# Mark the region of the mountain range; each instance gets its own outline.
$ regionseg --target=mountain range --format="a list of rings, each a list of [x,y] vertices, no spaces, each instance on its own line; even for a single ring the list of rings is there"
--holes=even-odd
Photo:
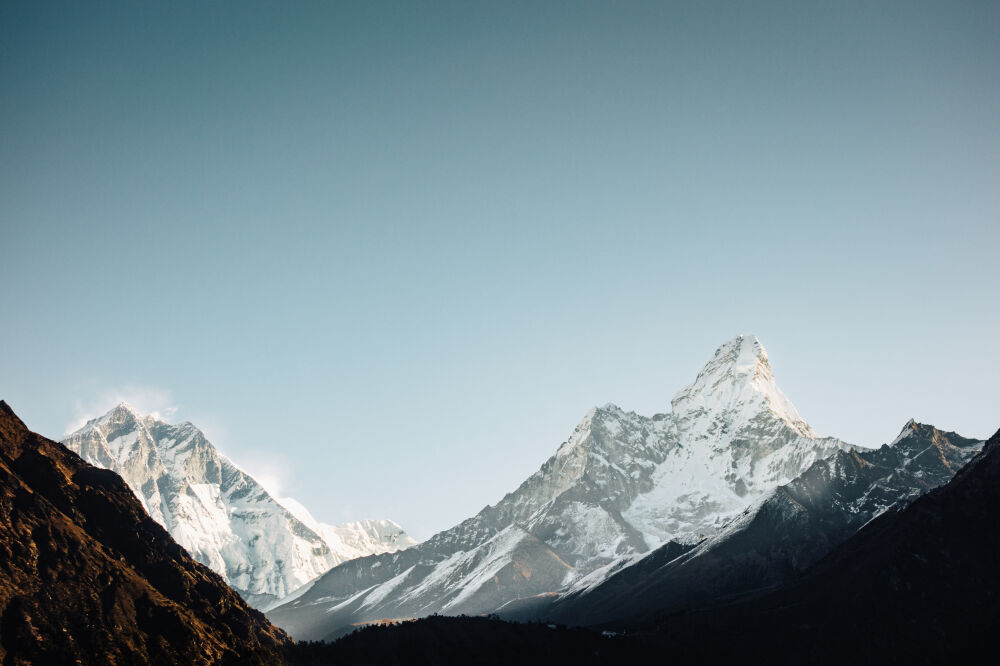
[[[134,492],[145,510],[200,562],[210,567],[255,607],[264,608],[342,562],[357,557],[399,550],[416,544],[398,525],[388,520],[371,520],[335,525],[320,524],[298,501],[274,498],[257,481],[216,450],[199,429],[189,422],[173,425],[151,416],[141,415],[124,402],[63,439],[62,443],[89,463],[117,472]]]
[[[190,423],[171,425],[122,404],[57,444],[32,432],[0,401],[0,660],[6,663],[237,663],[305,665],[339,663],[598,663],[668,659],[673,663],[746,661],[780,663],[937,663],[955,658],[978,663],[1000,616],[996,503],[1000,479],[1000,433],[985,443],[910,420],[890,443],[869,449],[815,434],[776,385],[767,354],[753,336],[739,336],[721,346],[690,385],[674,396],[670,411],[647,417],[609,405],[592,409],[540,469],[493,506],[417,545],[391,520],[325,526],[293,499],[276,498],[224,456]],[[293,644],[285,630],[297,639],[340,639],[331,644]]]
[[[352,560],[334,568],[267,613],[272,620],[297,638],[332,639],[361,623],[387,618],[421,617],[435,613],[450,614],[510,613],[519,617],[539,601],[570,593],[576,584],[594,585],[594,576],[610,575],[616,563],[665,547],[682,551],[725,530],[748,509],[819,462],[836,454],[849,455],[855,448],[838,439],[817,436],[776,384],[766,351],[754,336],[739,336],[720,346],[692,383],[674,396],[670,412],[647,417],[609,405],[592,409],[550,459],[517,489],[480,513],[408,550]]]
[[[544,666],[561,663],[585,666],[617,663],[726,664],[730,663],[773,664],[995,664],[995,628],[1000,625],[1000,571],[997,567],[1000,546],[1000,431],[945,485],[882,512],[800,574],[788,580],[736,598],[719,597],[674,611],[652,612],[614,630],[588,631],[553,623],[513,623],[485,617],[431,617],[415,621],[368,626],[333,643],[298,647],[303,664],[352,663],[406,664],[410,666],[464,664],[500,665],[513,663]],[[662,586],[631,590],[646,608],[654,608]]]

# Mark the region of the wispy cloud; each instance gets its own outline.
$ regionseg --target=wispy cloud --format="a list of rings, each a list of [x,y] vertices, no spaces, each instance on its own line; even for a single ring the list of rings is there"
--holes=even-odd
[[[240,451],[239,460],[234,460],[234,463],[259,482],[273,498],[282,498],[288,490],[294,491],[294,466],[289,458],[280,453],[272,451],[254,450]]]
[[[171,422],[179,408],[174,402],[172,392],[168,389],[149,386],[127,385],[102,390],[92,395],[76,400],[73,419],[66,427],[65,433],[70,433],[80,428],[88,421],[106,413],[121,402],[126,402],[143,415],[151,415],[158,419]]]

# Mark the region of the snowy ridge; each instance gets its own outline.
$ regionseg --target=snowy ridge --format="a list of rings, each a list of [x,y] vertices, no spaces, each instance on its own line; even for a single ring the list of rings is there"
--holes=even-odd
[[[198,428],[188,422],[172,425],[137,412],[124,402],[100,418],[92,420],[61,442],[91,464],[113,470],[122,476],[152,518],[162,525],[195,559],[213,569],[252,604],[263,607],[292,592],[339,563],[355,557],[411,546],[413,541],[392,521],[370,521],[340,526],[320,526],[319,531],[301,521],[292,512],[269,495],[259,483],[218,452]]]
[[[793,479],[818,460],[852,448],[838,439],[817,437],[777,386],[764,347],[752,336],[738,336],[719,348],[691,385],[674,396],[671,413],[646,417],[610,404],[591,409],[541,468],[496,504],[410,550],[344,563],[319,579],[307,593],[268,612],[270,619],[300,639],[332,637],[351,625],[384,617],[408,617],[440,612],[491,612],[552,594],[608,564],[645,553],[670,541],[688,545],[719,532],[735,517],[774,488]],[[532,536],[534,547],[496,559],[495,538],[512,532]],[[460,576],[449,574],[459,561],[464,569],[474,563],[482,570]],[[505,561],[509,578],[492,574]],[[461,611],[452,602],[462,594]],[[551,567],[554,556],[564,567]]]
[[[394,521],[387,519],[367,519],[334,525],[323,523],[315,519],[303,504],[290,497],[275,498],[301,522],[323,539],[339,559],[343,561],[374,554],[393,552],[416,545],[418,542],[411,537]]]
[[[948,482],[981,448],[984,443],[910,421],[892,443],[876,449],[842,451],[816,462],[796,478],[773,489],[743,511],[725,521],[718,531],[688,550],[662,547],[647,554],[624,557],[574,582],[555,599],[543,613],[552,620],[591,623],[611,622],[651,610],[663,612],[778,583],[798,574],[880,514],[906,504],[935,487]]]
[[[653,487],[623,512],[624,517],[643,533],[651,549],[668,540],[694,542],[719,530],[729,517],[734,516],[775,486],[786,482],[818,460],[850,447],[837,439],[819,437],[800,417],[797,410],[777,386],[766,352],[756,337],[738,336],[720,347],[692,384],[673,397],[670,418],[670,436],[677,443],[653,473]]]

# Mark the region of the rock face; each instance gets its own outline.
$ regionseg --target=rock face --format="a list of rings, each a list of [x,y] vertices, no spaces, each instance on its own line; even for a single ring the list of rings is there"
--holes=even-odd
[[[910,421],[892,443],[875,450],[840,451],[816,463],[789,483],[781,485],[729,523],[722,531],[684,554],[667,545],[645,555],[623,559],[580,580],[566,593],[524,613],[575,624],[610,623],[628,627],[644,615],[713,603],[791,580],[873,519],[889,509],[901,507],[935,487],[947,483],[980,449],[984,443]]]
[[[704,535],[717,533],[727,522],[781,483],[787,483],[819,460],[851,447],[836,439],[817,437],[776,385],[766,353],[756,338],[740,336],[721,346],[692,384],[675,396],[670,413],[646,417],[609,405],[591,410],[551,458],[519,488],[471,518],[415,547],[401,552],[359,559],[337,566],[291,600],[269,611],[269,617],[296,637],[312,639],[335,637],[356,623],[385,618],[500,611],[524,599],[553,593],[620,557],[646,552],[668,542],[694,544]]]
[[[257,650],[279,647],[290,642],[285,634],[271,625],[262,614],[248,606],[218,575],[195,561],[149,516],[118,474],[89,465],[62,446],[29,431],[4,402],[0,401],[0,658],[6,664],[50,663],[119,664],[174,663],[205,664],[246,657]]]
[[[354,557],[398,550],[414,542],[392,521],[367,521],[339,526],[322,525],[313,519],[300,505],[289,500],[288,508],[274,498],[255,480],[217,451],[200,430],[189,422],[173,425],[138,413],[124,403],[65,438],[63,444],[90,463],[120,473],[152,518],[162,525],[197,560],[218,573],[251,604],[264,608],[340,563]],[[308,524],[295,515],[308,516]]]

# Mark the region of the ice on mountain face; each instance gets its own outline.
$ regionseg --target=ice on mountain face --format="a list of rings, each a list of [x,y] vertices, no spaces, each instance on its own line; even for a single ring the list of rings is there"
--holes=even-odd
[[[790,480],[814,462],[848,447],[841,440],[818,437],[776,385],[765,349],[754,336],[740,336],[722,345],[693,382],[672,399],[671,432],[677,443],[653,474],[653,489],[638,498],[622,515],[645,534],[651,548],[671,539],[688,542],[716,532],[727,519],[761,497],[766,491]]]
[[[796,477],[816,461],[850,447],[838,439],[817,437],[777,386],[765,350],[753,336],[740,336],[721,346],[692,383],[673,398],[671,413],[646,417],[609,404],[591,409],[550,459],[514,491],[471,518],[408,551],[345,563],[325,575],[306,593],[269,613],[270,618],[298,638],[321,638],[340,627],[378,617],[400,617],[441,612],[488,612],[531,596],[555,592],[555,570],[546,569],[551,577],[513,578],[489,598],[492,609],[482,600],[458,610],[448,602],[470,581],[495,570],[495,539],[511,530],[524,530],[537,541],[532,563],[549,562],[549,553],[569,568],[558,576],[561,585],[582,579],[606,564],[641,555],[671,540],[687,545],[716,533],[772,489]],[[464,568],[484,567],[459,576],[450,573],[459,561]],[[522,556],[520,566],[532,569]]]
[[[720,347],[692,384],[676,394],[671,402],[673,419],[684,423],[687,430],[700,436],[720,438],[743,427],[764,415],[780,420],[796,433],[806,437],[817,437],[776,384],[766,351],[754,336],[738,336]]]
[[[413,543],[392,521],[365,521],[341,526],[307,525],[222,454],[190,423],[171,425],[150,416],[142,416],[124,402],[100,418],[92,420],[62,443],[92,464],[110,469],[121,475],[153,519],[160,523],[195,559],[213,569],[254,605],[263,606],[291,593],[335,565],[351,558],[403,548]],[[335,540],[322,532],[333,529]]]
[[[650,553],[621,559],[573,582],[548,609],[547,617],[561,621],[601,623],[654,607],[659,614],[722,597],[729,597],[779,583],[797,575],[879,515],[895,507],[901,507],[948,481],[980,451],[983,442],[910,421],[892,444],[875,449],[840,451],[811,465],[796,478],[773,489],[748,508],[725,521],[718,532],[684,552],[670,545]]]

